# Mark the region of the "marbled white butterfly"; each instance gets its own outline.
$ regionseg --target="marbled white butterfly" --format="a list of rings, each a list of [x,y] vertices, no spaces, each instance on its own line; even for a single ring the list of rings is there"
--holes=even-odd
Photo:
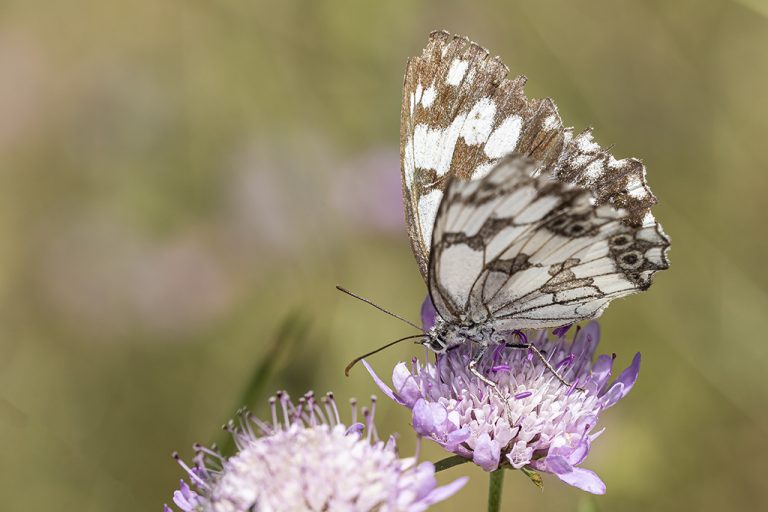
[[[556,327],[599,316],[611,300],[649,288],[654,272],[668,268],[669,240],[649,210],[656,200],[646,183],[644,165],[635,158],[617,160],[593,141],[590,129],[577,134],[564,126],[552,100],[531,100],[524,95],[525,76],[507,79],[508,70],[501,60],[470,40],[441,31],[432,33],[421,56],[409,59],[405,76],[401,120],[401,171],[407,226],[412,248],[438,316],[436,324],[424,335],[424,344],[439,353],[470,340],[479,344],[478,362],[489,345],[506,342],[509,332],[532,328]]]

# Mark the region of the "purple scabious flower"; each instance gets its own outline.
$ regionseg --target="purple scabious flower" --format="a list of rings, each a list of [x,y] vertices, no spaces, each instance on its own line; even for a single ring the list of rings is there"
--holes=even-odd
[[[294,404],[284,392],[271,399],[272,418],[268,424],[245,412],[240,414],[238,428],[231,422],[227,429],[232,433],[238,449],[236,454],[228,458],[213,450],[196,445],[194,463],[191,467],[175,456],[189,476],[190,485],[183,481],[173,496],[174,504],[183,512],[236,512],[292,510],[323,511],[424,511],[431,505],[452,495],[466,483],[466,478],[461,478],[445,486],[437,487],[434,465],[429,462],[418,463],[415,458],[399,458],[393,436],[385,443],[379,439],[374,423],[375,397],[370,409],[362,408],[362,422],[358,422],[356,404],[352,400],[352,418],[349,426],[342,423],[335,401],[330,393],[318,402],[310,392]],[[163,511],[172,512],[171,508],[166,505]]]
[[[560,383],[541,361],[525,350],[508,348],[502,345],[490,350],[477,366],[478,370],[496,384],[494,388],[471,373],[466,367],[472,359],[472,344],[468,343],[437,356],[435,363],[421,363],[415,357],[410,368],[404,363],[399,363],[392,372],[393,389],[386,385],[364,361],[377,384],[388,397],[412,410],[412,424],[417,433],[438,443],[449,451],[466,458],[488,471],[503,467],[531,469],[554,474],[566,483],[592,493],[603,494],[606,486],[595,473],[579,466],[587,456],[591,444],[603,431],[595,431],[599,413],[613,405],[628,393],[637,379],[640,362],[640,353],[615,381],[609,382],[615,356],[602,355],[592,362],[599,339],[598,322],[591,322],[568,342],[563,328],[550,340],[546,330],[534,331],[530,339],[566,381],[573,383],[570,388]],[[424,308],[423,315],[426,327],[433,321],[429,308]]]

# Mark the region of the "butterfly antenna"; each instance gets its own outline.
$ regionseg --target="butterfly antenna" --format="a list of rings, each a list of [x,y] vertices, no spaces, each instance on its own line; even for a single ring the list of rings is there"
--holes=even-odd
[[[349,377],[349,372],[353,366],[363,359],[369,356],[377,353],[391,346],[403,341],[411,339],[423,337],[420,333],[419,335],[412,335],[405,337],[401,338],[386,344],[372,351],[357,357],[350,362],[345,368],[345,376]]]
[[[338,285],[337,284],[336,289],[368,304],[385,313],[402,321],[415,328],[423,333],[426,333],[426,331],[414,323],[376,304],[369,299],[360,296]]]

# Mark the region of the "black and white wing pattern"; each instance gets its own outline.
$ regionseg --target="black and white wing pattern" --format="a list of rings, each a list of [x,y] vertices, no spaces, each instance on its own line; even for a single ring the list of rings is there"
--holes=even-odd
[[[490,57],[488,51],[464,37],[452,36],[446,32],[433,32],[421,56],[409,59],[405,76],[401,118],[401,168],[405,211],[411,245],[424,279],[428,280],[428,266],[434,220],[446,186],[450,179],[468,180],[480,178],[488,173],[499,159],[513,152],[532,157],[553,169],[560,162],[563,176],[570,176],[577,171],[566,166],[572,161],[563,157],[564,140],[562,122],[552,100],[528,100],[522,91],[527,79],[523,76],[507,79],[508,69],[498,57]]]
[[[648,288],[653,273],[668,267],[669,240],[649,210],[656,200],[647,184],[644,165],[637,159],[617,160],[592,140],[591,128],[575,135],[571,128],[564,128],[556,107],[550,99],[530,100],[524,94],[525,77],[507,78],[508,70],[501,60],[467,38],[433,31],[421,56],[409,59],[405,77],[401,119],[401,169],[406,217],[412,248],[437,310],[446,321],[464,323],[492,321],[510,329],[554,326],[598,316],[612,299]]]
[[[564,128],[555,104],[549,99],[527,99],[524,93],[525,77],[507,78],[508,70],[499,57],[491,57],[488,51],[465,37],[453,36],[443,30],[431,33],[421,56],[409,59],[405,75],[401,116],[401,170],[406,219],[413,251],[424,279],[428,281],[428,269],[434,221],[447,184],[451,180],[472,180],[486,176],[500,159],[513,152],[540,161],[541,172],[549,174],[559,181],[590,189],[597,204],[605,204],[626,210],[627,222],[640,226],[656,200],[646,183],[644,165],[637,159],[616,160],[592,140],[591,128],[575,135],[571,128]]]
[[[646,212],[640,222],[634,222],[632,209],[600,203],[600,191],[558,181],[547,165],[525,157],[514,155],[504,159],[483,178],[469,181],[454,179],[447,186],[434,227],[429,273],[429,289],[435,307],[445,321],[464,325],[490,322],[500,330],[552,327],[599,316],[612,299],[647,289],[655,272],[668,268],[669,240],[650,212]]]
[[[646,169],[640,160],[633,158],[618,160],[594,142],[591,127],[574,136],[572,127],[563,131],[563,148],[557,163],[550,174],[559,181],[577,185],[590,189],[597,204],[608,204],[627,211],[627,221],[638,226],[648,221],[647,217],[650,213],[650,209],[657,201],[646,182]]]

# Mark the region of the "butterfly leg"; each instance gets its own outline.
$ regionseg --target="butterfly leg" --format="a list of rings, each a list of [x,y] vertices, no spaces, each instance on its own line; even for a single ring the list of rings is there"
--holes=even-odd
[[[509,414],[507,400],[501,391],[499,391],[497,384],[489,379],[477,370],[476,366],[487,352],[489,347],[487,344],[481,344],[481,348],[478,352],[468,364],[467,369],[480,380],[486,384],[491,388],[491,392],[496,394],[498,399],[504,404],[505,409]]]
[[[573,383],[567,382],[557,371],[538,349],[532,343],[521,343],[517,344],[511,343],[507,343],[505,347],[519,349],[525,349],[529,350],[544,364],[548,371],[552,373],[561,384],[569,388],[573,387]],[[575,387],[576,390],[581,391],[585,391],[585,389],[579,387]]]
[[[478,352],[468,364],[467,367],[468,370],[479,379],[494,389],[498,386],[492,381],[483,375],[477,370],[476,366],[487,352],[488,348],[488,344],[481,344],[480,349]]]

